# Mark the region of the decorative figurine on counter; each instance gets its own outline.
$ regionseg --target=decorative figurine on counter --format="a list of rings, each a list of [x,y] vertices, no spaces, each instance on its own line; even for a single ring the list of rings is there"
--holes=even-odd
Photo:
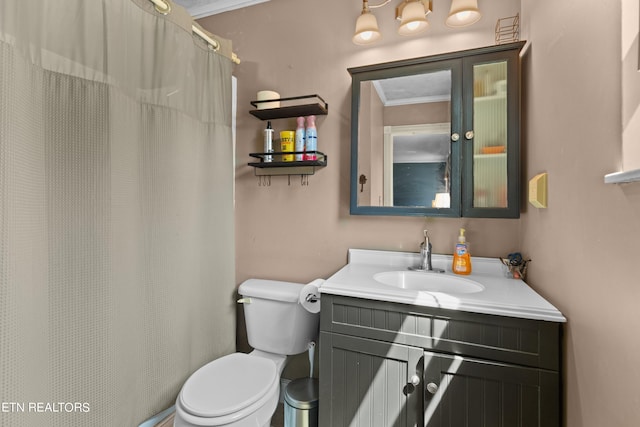
[[[506,259],[500,257],[501,262],[505,265],[508,269],[509,274],[515,279],[520,279],[524,280],[526,273],[527,269],[527,265],[532,259],[524,260],[520,252],[518,252],[508,254]]]

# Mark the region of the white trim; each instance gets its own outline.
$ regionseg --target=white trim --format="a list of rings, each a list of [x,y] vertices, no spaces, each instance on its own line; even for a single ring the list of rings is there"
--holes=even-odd
[[[612,173],[605,175],[604,180],[605,184],[616,184],[636,182],[640,182],[640,169],[635,169],[637,170],[624,171]]]
[[[166,418],[172,413],[175,412],[175,405],[174,405],[157,414],[151,418],[140,424],[138,427],[153,427]]]
[[[371,82],[382,103],[384,107],[393,106],[400,106],[418,104],[426,103],[445,102],[449,102],[451,99],[451,94],[418,97],[404,98],[405,99],[388,100],[385,95],[384,91],[381,86],[378,79]]]
[[[176,2],[182,4],[195,19],[198,19],[232,10],[238,9],[269,1],[270,0],[220,0],[212,1],[207,4],[199,4],[195,1],[184,0]]]

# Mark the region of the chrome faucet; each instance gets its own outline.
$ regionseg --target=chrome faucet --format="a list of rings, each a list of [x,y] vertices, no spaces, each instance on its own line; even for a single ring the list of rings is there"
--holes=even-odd
[[[432,252],[432,245],[429,238],[428,234],[428,230],[424,230],[424,241],[421,243],[420,248],[421,263],[420,266],[422,270],[428,271],[432,270],[432,262],[431,258]]]
[[[424,240],[420,246],[420,266],[415,270],[419,271],[432,272],[436,272],[443,273],[444,270],[436,268],[435,270],[432,265],[432,245],[429,238],[428,234],[428,230],[424,230]]]

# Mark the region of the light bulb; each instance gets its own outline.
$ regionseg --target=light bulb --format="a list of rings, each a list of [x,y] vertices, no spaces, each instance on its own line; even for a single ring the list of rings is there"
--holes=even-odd
[[[363,41],[367,41],[371,39],[373,34],[373,32],[371,31],[364,31],[366,32],[362,32],[359,36]]]
[[[464,12],[460,12],[455,15],[456,19],[457,19],[460,21],[464,21],[468,20],[471,14],[471,12],[467,11],[462,11]]]
[[[414,31],[420,26],[420,22],[411,22],[406,25],[408,30],[410,31]]]

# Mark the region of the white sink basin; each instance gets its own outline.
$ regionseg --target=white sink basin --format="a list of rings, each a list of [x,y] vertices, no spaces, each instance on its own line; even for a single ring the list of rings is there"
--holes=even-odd
[[[480,292],[486,288],[481,284],[469,279],[436,273],[428,272],[404,271],[390,271],[375,274],[373,277],[376,281],[385,285],[410,290],[456,294],[464,294]]]

